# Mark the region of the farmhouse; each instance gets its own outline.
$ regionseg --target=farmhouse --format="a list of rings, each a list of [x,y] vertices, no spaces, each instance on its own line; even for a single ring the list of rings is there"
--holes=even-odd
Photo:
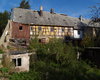
[[[84,36],[84,34],[87,34],[91,36],[95,36],[99,35],[97,34],[100,29],[100,24],[95,24],[95,25],[90,23],[90,20],[83,19],[81,15],[79,18],[74,18],[64,14],[59,14],[54,12],[54,9],[51,9],[50,12],[48,12],[44,11],[42,6],[41,6],[39,11],[35,11],[27,9],[17,8],[12,9],[11,18],[12,19],[8,20],[8,23],[0,39],[0,46],[7,48],[9,45],[15,47],[9,51],[13,51],[14,52],[10,54],[11,60],[12,61],[14,62],[16,70],[18,69],[20,71],[29,71],[29,62],[30,56],[29,58],[29,53],[24,52],[22,52],[27,50],[26,46],[30,44],[29,43],[30,40],[35,38],[35,37],[39,38],[39,41],[43,43],[50,42],[48,41],[52,38],[62,38],[66,40],[68,39],[73,40],[82,40]],[[27,62],[24,62],[25,61]]]
[[[40,11],[34,11],[26,9],[14,8],[12,11],[11,21],[12,29],[12,34],[11,38],[14,39],[25,39],[27,43],[30,39],[31,38],[35,38],[33,37],[38,36],[39,39],[45,39],[47,40],[51,38],[61,38],[70,37],[72,39],[81,39],[83,35],[82,31],[82,27],[84,27],[84,25],[81,21],[81,20],[77,18],[73,18],[63,14],[58,14],[54,13],[54,10],[52,9],[51,8],[50,12],[43,11],[43,9],[44,8],[40,7]]]
[[[80,40],[82,39],[85,33],[88,34],[90,34],[92,36],[96,36],[99,28],[100,26],[100,24],[95,24],[95,25],[90,22],[90,20],[84,19],[81,15],[79,18],[75,18],[64,14],[59,14],[54,12],[54,9],[51,9],[50,12],[44,11],[42,6],[41,6],[39,11],[35,11],[27,9],[17,8],[12,9],[11,15],[11,19],[9,20],[4,32],[2,36],[1,35],[0,43],[1,41],[0,45],[2,45],[6,47],[9,42],[12,41],[18,43],[24,42],[23,43],[25,44],[23,45],[28,45],[30,39],[37,37],[41,40],[40,41],[44,42],[48,42],[50,39],[51,38],[61,38],[65,39]]]
[[[83,34],[86,26],[87,28],[88,24],[89,21],[82,18],[82,16],[81,16],[78,18],[74,18],[64,14],[58,14],[54,12],[54,9],[51,9],[50,12],[43,11],[43,7],[41,6],[39,11],[34,11],[27,9],[16,8],[12,9],[11,18],[8,22],[7,26],[0,40],[1,40],[2,44],[1,42],[0,45],[2,45],[6,46],[5,42],[6,43],[9,43],[9,41],[21,41],[25,43],[27,45],[30,39],[31,39],[37,36],[40,40],[40,41],[47,42],[48,42],[50,38],[61,38],[68,39],[66,38],[81,40],[83,38]]]

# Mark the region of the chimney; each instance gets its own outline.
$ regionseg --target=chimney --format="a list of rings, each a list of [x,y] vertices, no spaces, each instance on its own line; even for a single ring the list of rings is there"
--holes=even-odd
[[[54,9],[52,7],[50,10],[51,15],[52,14],[54,13]]]
[[[80,22],[81,21],[83,21],[83,18],[81,14],[79,17]]]
[[[43,8],[44,7],[40,6],[40,16],[43,16]]]

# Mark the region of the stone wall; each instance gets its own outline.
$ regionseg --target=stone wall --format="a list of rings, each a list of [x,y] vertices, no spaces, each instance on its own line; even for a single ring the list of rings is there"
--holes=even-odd
[[[7,46],[7,45],[9,41],[9,40],[11,37],[11,29],[12,29],[11,25],[11,21],[9,20],[5,29],[0,39],[0,46],[8,47]]]

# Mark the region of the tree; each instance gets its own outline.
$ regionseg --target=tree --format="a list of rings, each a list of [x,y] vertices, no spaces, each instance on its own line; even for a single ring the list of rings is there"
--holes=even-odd
[[[24,0],[22,0],[19,7],[20,8],[26,9],[30,9],[30,7],[29,0],[28,1]]]
[[[0,12],[0,36],[1,36],[7,24],[8,20],[9,18],[10,20],[10,13],[7,11],[3,11],[5,12]]]
[[[83,40],[82,40],[80,45],[82,45],[80,46],[84,48],[89,47],[94,47],[95,43],[94,42],[94,38],[87,34],[85,34]]]
[[[95,46],[98,46],[96,47],[100,46],[99,42],[100,38],[100,27],[99,29],[100,23],[100,3],[97,4],[97,5],[90,7],[91,9],[91,18],[89,24],[94,27],[92,29],[95,34],[94,39],[95,37],[94,42]]]
[[[99,22],[100,24],[100,2],[98,5],[94,6],[91,7],[91,20],[94,22]]]
[[[91,68],[88,64],[83,61],[80,60],[80,61],[76,59],[76,52],[75,47],[71,44],[73,43],[69,43],[66,45],[67,44],[62,41],[63,40],[57,39],[50,40],[50,42],[46,44],[39,43],[38,39],[33,39],[35,40],[32,40],[30,45],[29,48],[31,50],[35,50],[37,54],[37,58],[36,62],[34,62],[34,58],[33,60],[31,56],[30,67],[30,71],[28,72],[21,73],[17,73],[10,75],[10,80],[100,80],[100,71],[99,69]]]
[[[42,79],[43,80],[89,80],[93,78],[95,80],[100,79],[99,75],[100,71],[99,69],[97,72],[97,74],[94,68],[92,68],[87,64],[83,61],[80,60],[79,62],[76,58],[76,56],[77,56],[75,48],[72,44],[73,43],[69,43],[67,44],[63,42],[64,41],[58,39],[54,39],[50,42],[48,44],[44,44],[38,43],[38,41],[36,39],[32,41],[30,45],[30,49],[34,48],[32,49],[34,50],[35,48],[37,55],[38,61],[35,61],[37,62],[32,64],[32,60],[31,63],[31,71],[35,71],[42,74],[40,74]],[[90,38],[88,42],[85,42],[86,45],[91,45],[86,43],[91,42]],[[95,76],[91,76],[91,74],[95,74]]]

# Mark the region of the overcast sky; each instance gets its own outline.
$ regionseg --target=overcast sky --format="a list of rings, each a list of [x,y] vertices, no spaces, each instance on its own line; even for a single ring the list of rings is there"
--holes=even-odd
[[[86,18],[89,18],[90,12],[89,14],[90,10],[89,7],[90,7],[97,4],[98,3],[100,3],[100,0],[30,0],[30,4],[32,9],[35,10],[39,10],[39,7],[42,5],[44,9],[44,11],[48,11],[51,9],[49,8],[54,8],[55,12],[57,13],[61,13],[66,14],[70,16],[77,17],[80,15],[81,15]],[[18,7],[21,1],[22,0],[0,0],[0,10],[2,13],[5,9],[6,10],[10,11],[12,7],[13,8]]]

